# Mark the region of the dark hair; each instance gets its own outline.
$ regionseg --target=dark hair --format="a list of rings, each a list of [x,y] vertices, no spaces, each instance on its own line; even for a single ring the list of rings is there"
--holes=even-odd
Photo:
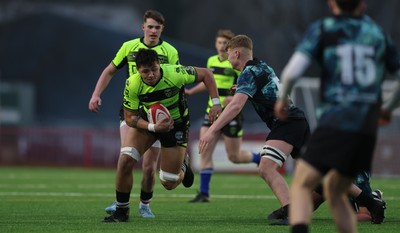
[[[139,49],[135,57],[135,61],[136,65],[138,68],[142,66],[150,66],[154,64],[155,63],[159,63],[159,58],[157,52],[151,49]]]
[[[165,20],[162,14],[159,12],[155,10],[147,10],[144,15],[143,18],[143,22],[147,22],[145,21],[149,18],[153,19],[159,23],[159,24],[164,25],[165,25]]]
[[[342,11],[349,12],[349,13],[354,12],[354,11],[360,3],[363,0],[336,0],[336,2],[339,7]]]

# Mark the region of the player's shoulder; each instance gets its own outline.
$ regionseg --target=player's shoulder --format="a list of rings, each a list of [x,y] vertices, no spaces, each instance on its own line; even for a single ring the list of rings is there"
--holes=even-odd
[[[214,55],[213,55],[208,58],[207,61],[208,64],[214,64],[218,62],[219,64],[219,58],[218,54]]]
[[[187,75],[187,74],[191,75],[195,75],[196,73],[195,67],[191,66],[187,66],[179,64],[160,64],[160,66],[163,72],[164,76],[172,76],[170,77],[181,75]]]
[[[177,50],[173,45],[166,41],[161,39],[160,37],[160,42],[159,46],[161,46],[170,51],[176,52],[177,54]]]
[[[142,80],[139,73],[137,73],[130,76],[130,77],[126,79],[126,84],[125,82],[126,86],[134,87],[133,86],[139,85]]]
[[[123,45],[124,46],[131,46],[136,45],[140,43],[141,43],[141,38],[134,38],[136,39],[132,39],[124,42]]]
[[[182,65],[178,65],[174,64],[164,63],[165,64],[160,64],[160,68],[162,69],[164,76],[165,74],[170,75],[175,73],[179,73],[180,69],[181,69]]]

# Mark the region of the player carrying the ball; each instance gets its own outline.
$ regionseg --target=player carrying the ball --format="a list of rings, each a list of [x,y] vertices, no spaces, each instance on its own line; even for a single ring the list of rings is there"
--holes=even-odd
[[[124,114],[126,122],[132,132],[123,143],[116,173],[116,195],[117,207],[114,214],[105,218],[103,222],[127,222],[129,217],[129,200],[133,182],[133,176],[132,172],[135,165],[144,152],[158,139],[161,143],[160,169],[159,174],[161,183],[166,189],[171,190],[175,188],[182,182],[185,187],[190,187],[193,182],[194,176],[191,170],[186,152],[189,132],[189,112],[183,86],[197,82],[203,82],[209,92],[214,104],[209,113],[209,120],[213,123],[222,110],[216,85],[211,71],[205,68],[178,65],[160,64],[157,53],[150,49],[140,49],[135,58],[138,73],[131,76],[127,79],[124,94]],[[160,103],[168,109],[171,117],[155,123],[149,123],[147,116],[148,109],[155,103]]]

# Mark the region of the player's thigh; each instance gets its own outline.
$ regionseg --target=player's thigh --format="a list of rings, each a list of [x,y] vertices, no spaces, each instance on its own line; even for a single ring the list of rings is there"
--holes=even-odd
[[[324,181],[324,193],[329,193],[335,196],[341,194],[348,192],[349,189],[353,182],[353,179],[349,177],[343,176],[340,172],[335,169],[331,169],[325,176]]]
[[[127,125],[125,121],[121,121],[119,130],[120,134],[121,146],[122,146],[127,134],[130,127]]]
[[[132,147],[136,149],[140,154],[141,155],[143,155],[148,148],[155,142],[155,138],[151,133],[146,130],[137,129],[135,128],[129,127],[125,135],[125,139],[122,143],[122,147]]]
[[[305,161],[301,159],[300,158],[297,162],[293,177],[292,186],[300,186],[305,187],[311,190],[315,190],[322,178],[322,174],[316,169],[308,163]]]
[[[186,152],[186,148],[184,147],[179,146],[175,146],[173,147],[163,147],[161,148],[160,161],[160,168],[162,171],[171,173],[175,174],[179,174],[181,170],[184,158]]]
[[[232,137],[224,136],[225,149],[228,155],[231,156],[239,156],[240,152],[240,150],[242,142],[242,137]]]
[[[152,146],[144,153],[143,157],[143,161],[142,166],[143,168],[148,167],[154,167],[156,166],[158,161],[158,157],[160,153],[160,149],[161,148]]]

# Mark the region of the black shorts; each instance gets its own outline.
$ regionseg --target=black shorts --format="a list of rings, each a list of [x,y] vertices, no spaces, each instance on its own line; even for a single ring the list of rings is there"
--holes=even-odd
[[[325,174],[331,169],[336,169],[343,175],[350,178],[355,178],[357,174],[364,171],[369,172],[371,169],[371,165],[376,142],[376,134],[365,134],[354,132],[347,132],[329,128],[318,128],[317,128],[308,141],[307,148],[302,158],[303,159],[313,166],[323,174]]]
[[[189,134],[189,128],[190,126],[189,117],[183,117],[185,118],[181,118],[179,122],[177,120],[174,124],[174,128],[170,131],[166,133],[157,133],[149,132],[152,134],[160,141],[162,147],[172,147],[176,146],[187,147],[188,140]],[[148,121],[147,114],[141,107],[139,110],[140,117]]]
[[[226,125],[221,129],[221,131],[225,136],[235,138],[242,137],[243,135],[243,115],[244,114],[240,113]],[[209,114],[207,113],[206,113],[203,120],[202,126],[210,127],[212,125],[211,124],[208,119]]]
[[[266,141],[271,140],[281,140],[287,142],[293,146],[293,150],[290,155],[294,158],[299,158],[301,150],[307,141],[310,134],[310,130],[309,125],[306,119],[291,119],[287,121],[281,121],[277,120],[277,121],[273,123],[272,127],[270,132],[266,138]]]

